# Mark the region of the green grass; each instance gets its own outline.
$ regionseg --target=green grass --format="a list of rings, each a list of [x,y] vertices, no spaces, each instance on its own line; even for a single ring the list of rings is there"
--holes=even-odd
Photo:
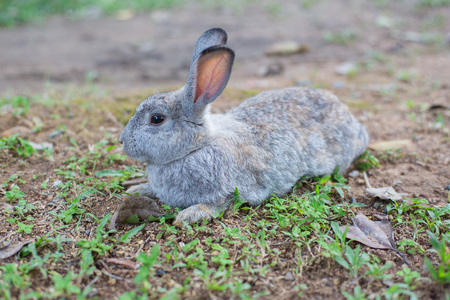
[[[382,264],[358,246],[353,248],[345,238],[345,233],[340,232],[330,236],[331,228],[338,224],[328,220],[345,217],[349,212],[338,200],[344,196],[348,187],[342,182],[342,178],[334,174],[341,182],[330,176],[318,178],[316,182],[307,182],[316,188],[301,194],[293,194],[285,198],[274,197],[257,210],[239,202],[236,214],[242,215],[244,221],[241,228],[228,226],[220,221],[224,232],[218,234],[212,232],[208,221],[191,225],[182,231],[187,237],[208,236],[200,248],[198,238],[186,243],[175,242],[174,237],[181,233],[179,229],[161,220],[157,241],[165,241],[166,251],[162,251],[159,242],[154,245],[149,254],[140,252],[136,259],[141,265],[134,278],[135,289],[122,294],[119,299],[136,299],[156,296],[168,299],[180,297],[186,290],[193,289],[193,277],[187,276],[182,284],[170,289],[159,287],[152,283],[155,275],[162,266],[178,271],[184,270],[197,278],[208,290],[247,299],[268,293],[251,294],[251,286],[241,279],[247,276],[266,277],[276,265],[281,251],[266,241],[278,237],[297,246],[293,250],[298,263],[292,267],[295,274],[305,262],[301,252],[322,245],[322,250],[306,259],[317,260],[321,257],[337,262],[357,283],[363,276],[371,282],[392,278],[393,274],[386,274],[392,266]],[[0,286],[0,291],[5,299],[12,299],[11,293],[25,297],[70,297],[85,298],[93,288],[89,285],[80,287],[75,283],[87,280],[97,269],[94,262],[120,249],[130,242],[143,226],[133,228],[120,238],[115,238],[113,232],[105,230],[110,214],[99,220],[84,209],[81,200],[96,195],[104,195],[104,191],[117,183],[107,183],[108,187],[88,177],[82,183],[75,178],[88,174],[94,160],[108,164],[107,144],[99,143],[87,155],[70,159],[56,172],[64,175],[61,170],[71,170],[74,174],[69,176],[61,194],[76,190],[75,186],[80,183],[82,192],[74,192],[79,195],[68,199],[66,209],[54,215],[56,225],[60,219],[62,226],[76,226],[83,216],[98,224],[93,239],[63,240],[57,229],[52,233],[25,247],[21,255],[28,261],[19,267],[15,264],[7,264],[0,267],[3,280]],[[399,224],[404,221],[399,217],[411,213],[428,219],[420,224],[440,233],[449,231],[445,226],[439,230],[427,223],[448,217],[448,208],[432,209],[422,207],[423,201],[414,201],[413,204],[390,208]],[[403,279],[382,292],[388,299],[407,295],[414,299],[418,297],[414,291],[420,276],[407,268],[395,274]],[[62,273],[52,270],[50,262],[67,261],[67,257],[61,251],[67,241],[75,242],[78,247],[77,258],[79,262],[79,270]],[[439,242],[431,233],[433,246],[440,255],[442,262],[437,269],[431,263],[427,263],[432,279],[438,282],[448,282],[447,256],[444,249],[445,241]],[[32,270],[38,270],[52,280],[48,290],[39,293],[30,290],[28,280]],[[345,291],[341,293],[348,299],[362,299],[366,296],[362,287],[356,283],[352,294]],[[18,216],[23,216],[33,208],[19,203],[22,211]],[[232,256],[230,250],[239,246],[239,255]],[[116,193],[121,190],[113,187]],[[307,288],[298,286],[301,291]]]
[[[427,199],[406,199],[398,203],[392,202],[385,207],[393,225],[409,232],[408,239],[397,241],[397,247],[402,251],[423,257],[428,270],[420,271],[381,260],[366,247],[346,239],[346,232],[339,231],[339,225],[351,224],[350,220],[358,210],[370,209],[359,203],[348,203],[352,192],[345,178],[337,173],[317,178],[299,181],[290,194],[283,197],[273,197],[258,207],[251,207],[242,200],[236,189],[234,210],[231,215],[221,216],[179,229],[164,218],[151,224],[127,225],[114,231],[107,227],[111,209],[103,207],[119,203],[123,190],[121,182],[144,174],[118,151],[116,137],[98,132],[95,139],[83,140],[85,124],[72,125],[58,119],[59,140],[55,140],[66,154],[63,159],[57,152],[52,159],[37,151],[26,151],[28,140],[15,136],[2,139],[0,152],[9,168],[22,170],[8,173],[1,180],[1,201],[12,205],[8,208],[1,208],[0,215],[13,232],[27,239],[34,237],[35,241],[23,247],[12,263],[0,262],[0,299],[35,298],[87,298],[99,288],[96,278],[114,272],[118,269],[101,267],[108,258],[127,258],[141,265],[127,273],[127,290],[117,287],[119,299],[144,299],[149,298],[172,299],[187,297],[200,288],[203,293],[222,298],[251,299],[271,294],[271,290],[265,285],[256,286],[254,282],[279,282],[273,277],[282,277],[289,271],[294,279],[289,285],[291,292],[300,295],[308,293],[310,283],[304,279],[314,275],[316,265],[338,271],[345,283],[339,290],[346,299],[366,299],[375,287],[380,295],[388,299],[412,298],[417,299],[423,291],[422,282],[430,282],[436,288],[449,283],[449,257],[445,247],[449,240],[450,224],[450,204],[433,208]],[[15,117],[31,118],[36,106],[50,114],[57,110],[63,117],[65,109],[72,111],[65,100],[55,100],[56,108],[45,108],[40,101],[14,101],[9,113],[21,112]],[[371,152],[365,152],[358,163],[363,171],[389,162],[389,158],[402,159],[395,153],[379,161]],[[51,193],[61,201],[56,210],[33,199],[33,195],[42,195]],[[47,160],[54,165],[44,174],[29,174],[34,162]],[[55,129],[44,124],[41,134],[46,134]],[[37,289],[33,285],[37,278],[46,284]],[[57,188],[52,185],[56,179],[63,181]],[[143,240],[149,240],[147,249],[141,247]],[[393,282],[389,288],[382,283],[387,280]],[[51,230],[39,231],[42,226],[47,226]],[[29,104],[28,113],[21,109]],[[162,207],[167,211],[174,211],[169,207]],[[29,167],[20,167],[24,161]],[[73,135],[74,130],[83,134]]]
[[[60,14],[74,16],[81,16],[86,15],[89,11],[98,10],[102,13],[107,14],[112,14],[120,10],[126,9],[130,9],[137,12],[148,11],[160,8],[167,8],[184,3],[180,0],[133,0],[129,1],[111,0],[86,0],[88,1],[78,0],[69,1],[63,0],[2,0],[0,3],[0,26],[4,26],[9,27],[31,22],[39,21],[54,15]]]

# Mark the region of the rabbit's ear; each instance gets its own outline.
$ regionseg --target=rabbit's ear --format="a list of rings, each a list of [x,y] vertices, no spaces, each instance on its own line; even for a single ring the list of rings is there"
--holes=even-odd
[[[193,53],[193,62],[198,58],[202,51],[213,46],[225,45],[227,41],[227,33],[221,28],[211,28],[203,33],[196,42]]]
[[[217,98],[221,93],[225,87],[228,81],[234,59],[234,52],[230,49],[224,46],[213,46],[202,51],[197,59],[192,63],[185,89],[185,95],[183,103],[183,110],[186,117],[190,120],[194,122],[201,116],[206,106]]]

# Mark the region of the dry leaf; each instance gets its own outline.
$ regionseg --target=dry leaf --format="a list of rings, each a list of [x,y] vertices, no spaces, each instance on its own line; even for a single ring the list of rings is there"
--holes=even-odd
[[[115,18],[120,21],[126,21],[132,19],[135,15],[135,11],[130,9],[122,9],[124,10],[120,10],[115,14]]]
[[[34,242],[34,239],[30,239],[32,240],[27,240],[29,241],[14,243],[16,244],[9,243],[5,246],[1,248],[0,249],[0,260],[8,258],[14,255],[20,251],[24,246],[33,242]]]
[[[309,49],[308,46],[300,44],[295,41],[284,41],[276,43],[275,43],[270,46],[266,49],[265,54],[269,56],[276,56],[289,55],[303,53],[308,52]]]
[[[110,229],[115,229],[116,223],[122,223],[129,218],[136,216],[137,221],[143,221],[148,220],[149,217],[152,216],[158,217],[164,215],[161,211],[159,206],[154,199],[139,195],[133,195],[124,199],[118,210],[116,214],[111,217],[111,221],[108,227]]]
[[[120,259],[114,258],[110,258],[105,261],[108,263],[122,265],[131,269],[137,269],[139,266],[139,264],[127,259]]]
[[[4,202],[0,204],[0,209],[3,210],[7,210],[12,211],[14,208],[14,206],[8,203]]]
[[[379,221],[375,221],[376,225],[385,233],[392,247],[395,248],[394,235],[393,227],[392,226],[389,220],[381,220]]]
[[[369,144],[369,148],[378,151],[385,151],[389,149],[401,149],[406,147],[410,145],[412,141],[408,140],[393,140],[389,141],[382,141],[374,143]]]
[[[372,197],[377,197],[381,199],[397,201],[403,199],[403,195],[404,196],[408,195],[404,193],[398,193],[392,188],[394,187],[388,186],[390,187],[374,188],[366,188],[366,192]]]
[[[10,128],[2,132],[0,135],[1,138],[5,138],[9,137],[14,134],[19,134],[19,136],[24,137],[28,137],[28,135],[32,132],[31,129],[28,128],[23,126],[16,126],[11,128]]]
[[[348,231],[346,236],[348,240],[349,239],[355,240],[363,244],[372,248],[379,249],[388,249],[395,250],[395,245],[393,241],[387,236],[392,236],[393,232],[392,226],[390,224],[388,220],[387,223],[389,224],[383,223],[381,228],[377,223],[370,220],[365,216],[361,214],[357,214],[353,220],[354,225],[348,227]],[[340,226],[341,230],[344,231],[347,226]],[[383,220],[378,222],[384,222]]]

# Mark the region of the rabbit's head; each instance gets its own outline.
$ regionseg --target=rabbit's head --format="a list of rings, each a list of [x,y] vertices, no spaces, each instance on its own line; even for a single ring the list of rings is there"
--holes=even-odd
[[[208,105],[220,95],[228,81],[234,59],[234,52],[225,46],[227,36],[224,30],[219,28],[213,28],[202,34],[195,46],[187,82],[184,87],[176,91],[154,95],[148,98],[138,106],[134,115],[120,134],[119,140],[123,145],[125,153],[130,157],[136,160],[143,161],[153,164],[166,164],[202,147],[207,142],[206,137],[207,130],[204,125],[204,116],[208,111]]]

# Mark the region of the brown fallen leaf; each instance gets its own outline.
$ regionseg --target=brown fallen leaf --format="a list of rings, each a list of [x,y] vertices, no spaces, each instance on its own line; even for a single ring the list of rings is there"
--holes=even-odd
[[[134,10],[128,9],[122,9],[124,10],[120,10],[115,14],[115,18],[120,21],[126,21],[132,19],[136,14]]]
[[[142,221],[147,221],[150,216],[158,217],[164,215],[161,211],[159,206],[154,199],[139,195],[133,195],[124,199],[117,212],[111,217],[111,221],[108,227],[110,229],[115,229],[116,223],[127,223],[127,218],[128,219],[131,218],[135,221],[129,221],[128,223],[136,223]]]
[[[137,269],[139,266],[139,264],[130,260],[126,259],[110,258],[106,260],[107,263],[112,264],[122,265],[131,269]]]
[[[382,220],[378,221],[375,221],[375,223],[386,235],[391,245],[395,248],[394,235],[393,227],[389,221],[390,220]]]
[[[12,211],[14,208],[14,206],[8,203],[4,202],[0,204],[0,209],[3,210],[7,210]]]
[[[2,138],[6,138],[9,137],[14,134],[20,134],[18,135],[24,138],[28,137],[28,136],[32,131],[32,130],[26,127],[22,126],[17,126],[10,128],[0,133],[0,137]]]
[[[392,140],[388,141],[382,141],[369,144],[369,148],[378,151],[385,151],[389,149],[401,149],[406,147],[410,145],[412,141],[408,140]]]
[[[429,106],[428,110],[436,110],[445,109],[450,110],[450,105],[437,104],[433,104]]]
[[[391,244],[391,243],[385,232],[374,222],[370,220],[365,216],[361,214],[357,214],[353,220],[354,225],[349,226],[346,238],[355,240],[368,246],[372,248],[379,249],[394,249],[395,245]],[[346,226],[340,226],[341,230],[344,231]]]
[[[354,240],[367,246],[376,249],[381,249],[392,250],[399,254],[406,263],[410,265],[402,253],[395,248],[395,243],[393,239],[393,228],[388,220],[374,221],[368,219],[365,215],[361,214],[357,214],[353,219],[353,225],[349,226],[346,237],[348,239]],[[340,226],[341,231],[344,232],[347,226]]]
[[[373,216],[377,219],[381,221],[384,220],[389,220],[389,219],[388,215],[380,213],[374,213]]]
[[[377,197],[381,199],[397,201],[404,199],[402,197],[408,195],[404,193],[398,193],[392,188],[394,187],[388,186],[390,187],[374,188],[366,188],[366,192],[372,197]]]
[[[29,240],[24,242],[13,243],[15,244],[9,243],[5,246],[1,248],[0,249],[0,260],[8,258],[14,255],[20,251],[24,246],[33,242],[34,242],[34,239]]]
[[[292,41],[289,40],[280,42],[273,44],[266,49],[265,54],[269,56],[279,56],[297,54],[308,52],[309,50],[308,46],[300,44],[295,41]]]

